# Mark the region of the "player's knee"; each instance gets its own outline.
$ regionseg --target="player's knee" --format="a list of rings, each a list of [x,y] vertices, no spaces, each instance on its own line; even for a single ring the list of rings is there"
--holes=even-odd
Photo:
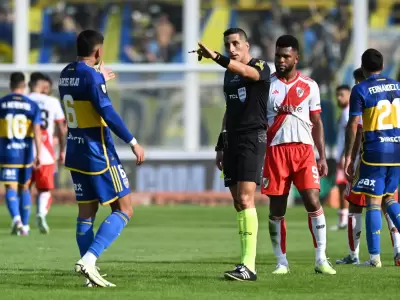
[[[349,203],[349,213],[352,213],[361,214],[363,210],[363,207],[361,206],[354,205],[353,203]]]
[[[322,207],[321,206],[319,198],[319,190],[317,189],[309,189],[301,192],[302,197],[303,201],[305,207],[308,212],[313,212],[318,210]]]
[[[18,185],[16,184],[6,184],[5,187],[6,190],[13,190],[17,191],[18,189]]]

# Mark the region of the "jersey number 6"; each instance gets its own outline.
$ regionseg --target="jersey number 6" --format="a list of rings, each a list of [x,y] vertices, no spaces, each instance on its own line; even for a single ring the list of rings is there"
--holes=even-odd
[[[78,124],[76,114],[74,108],[74,100],[72,96],[70,95],[64,95],[63,100],[65,111],[67,116],[66,120],[67,118],[68,127],[71,128],[77,128],[78,126]]]

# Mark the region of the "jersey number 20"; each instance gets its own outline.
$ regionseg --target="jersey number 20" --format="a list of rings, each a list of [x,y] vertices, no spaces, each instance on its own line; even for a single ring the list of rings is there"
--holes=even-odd
[[[394,98],[391,104],[389,100],[380,100],[377,104],[377,109],[382,112],[378,115],[377,122],[377,129],[380,130],[387,130],[400,127],[400,98]],[[396,117],[396,119],[394,119],[394,114]]]
[[[26,115],[20,114],[7,114],[5,118],[7,123],[7,135],[8,139],[12,139],[15,138],[20,139],[24,139],[26,136],[28,128],[27,123],[28,125],[28,121]]]
[[[67,118],[68,127],[71,128],[77,128],[78,126],[78,124],[76,114],[74,108],[74,100],[72,96],[67,94],[68,95],[64,95],[63,100],[64,105]]]

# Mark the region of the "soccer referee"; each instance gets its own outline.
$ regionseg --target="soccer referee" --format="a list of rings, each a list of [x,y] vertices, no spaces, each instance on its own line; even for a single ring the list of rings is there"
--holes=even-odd
[[[203,57],[213,60],[226,69],[224,80],[224,92],[226,104],[226,110],[222,124],[222,128],[216,148],[216,163],[219,169],[224,171],[224,185],[229,188],[233,198],[238,220],[241,245],[241,261],[234,270],[225,272],[224,278],[245,281],[257,279],[255,267],[258,221],[254,200],[256,189],[256,185],[260,184],[262,167],[266,148],[266,105],[269,92],[270,80],[270,69],[266,62],[251,57],[249,52],[250,46],[245,32],[239,28],[230,28],[224,32],[224,45],[229,58],[208,48],[200,42],[198,51],[199,59]]]

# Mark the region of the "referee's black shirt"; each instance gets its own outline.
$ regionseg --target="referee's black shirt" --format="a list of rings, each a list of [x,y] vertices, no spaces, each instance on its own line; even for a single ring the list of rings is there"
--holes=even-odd
[[[270,69],[267,63],[261,60],[252,58],[248,64],[250,66],[254,67],[260,74],[260,79],[256,81],[243,77],[227,70],[225,73],[224,82],[224,92],[226,103],[226,129],[228,133],[245,133],[260,129],[266,129],[266,106],[269,93],[270,81]]]

